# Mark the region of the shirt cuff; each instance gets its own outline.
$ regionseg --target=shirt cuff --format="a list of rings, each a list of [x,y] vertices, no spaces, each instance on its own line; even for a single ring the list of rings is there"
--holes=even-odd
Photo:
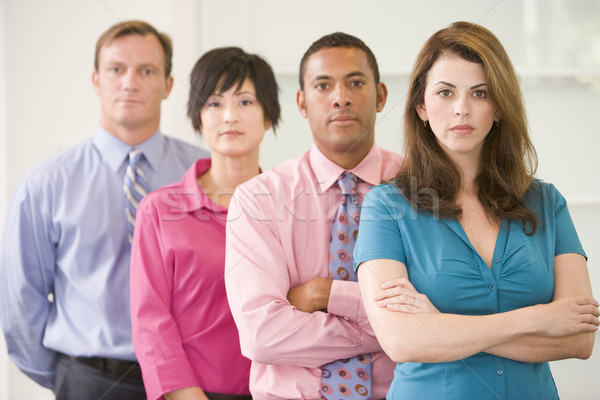
[[[366,320],[366,315],[360,293],[358,282],[338,280],[333,280],[327,308],[328,313],[344,318],[352,322],[362,325]]]

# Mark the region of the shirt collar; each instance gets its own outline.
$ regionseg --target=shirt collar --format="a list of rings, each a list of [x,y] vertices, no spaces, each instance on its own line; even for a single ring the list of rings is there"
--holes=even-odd
[[[330,160],[313,144],[310,154],[310,162],[320,188],[321,192],[324,192],[332,186],[343,172],[347,171],[352,173],[362,180],[373,186],[375,186],[381,183],[382,159],[381,151],[375,143],[374,143],[370,151],[357,166],[349,170],[346,170]]]
[[[198,183],[198,178],[210,169],[211,165],[211,161],[210,157],[205,159],[198,159],[188,171],[184,175],[181,181],[181,197],[180,202],[188,212],[193,212],[202,208],[219,212],[226,211],[226,209],[213,202]]]
[[[133,147],[119,139],[114,135],[105,130],[101,125],[98,125],[95,133],[92,139],[93,143],[109,166],[116,173],[126,160],[130,151]],[[160,158],[163,147],[164,137],[159,129],[154,134],[139,145],[134,147],[141,149],[147,162],[151,169],[155,172]]]

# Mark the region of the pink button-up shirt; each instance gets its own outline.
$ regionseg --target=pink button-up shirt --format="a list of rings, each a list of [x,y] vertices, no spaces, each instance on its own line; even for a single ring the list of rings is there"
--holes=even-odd
[[[254,399],[321,399],[321,366],[331,361],[373,352],[372,379],[372,398],[384,398],[392,379],[395,365],[381,350],[366,317],[357,282],[333,281],[327,312],[300,312],[288,302],[287,295],[291,288],[317,277],[328,277],[329,242],[333,218],[343,197],[335,181],[345,170],[327,158],[315,147],[296,159],[291,160],[239,186],[230,205],[227,227],[226,266],[225,276],[227,293],[233,315],[239,330],[242,353],[252,360],[250,387]],[[362,179],[357,189],[361,198],[374,185],[394,176],[401,161],[401,156],[380,149],[375,145],[359,165],[350,171]]]
[[[237,329],[228,306],[223,278],[224,270],[226,209],[212,202],[197,183],[197,178],[210,168],[210,158],[197,161],[185,174],[181,182],[153,191],[142,200],[137,212],[131,259],[131,308],[134,350],[141,366],[148,399],[156,399],[170,391],[191,386],[199,386],[206,391],[236,394],[248,394],[250,361],[241,355]]]

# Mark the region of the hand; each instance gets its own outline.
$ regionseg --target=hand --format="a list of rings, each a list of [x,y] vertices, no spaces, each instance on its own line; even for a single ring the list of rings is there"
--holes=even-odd
[[[412,313],[439,313],[437,309],[430,301],[427,296],[418,292],[406,277],[393,279],[381,285],[382,290],[375,295],[374,299],[379,307],[385,307],[392,311],[396,311]]]
[[[598,330],[600,313],[598,309],[598,302],[590,297],[579,296],[577,297],[562,297],[547,304],[543,304],[531,307],[534,310],[538,311],[534,321],[536,324],[536,333],[542,336],[553,337],[561,337],[586,332],[594,332]]]
[[[288,293],[287,298],[291,305],[297,308],[298,310],[311,313],[317,311],[327,312],[327,308],[333,280],[326,278],[314,278],[301,285],[291,288]]]

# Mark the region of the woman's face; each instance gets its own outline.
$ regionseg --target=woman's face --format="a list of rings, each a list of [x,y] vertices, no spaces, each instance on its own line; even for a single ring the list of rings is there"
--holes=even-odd
[[[470,157],[479,158],[484,139],[491,129],[495,118],[495,114],[488,97],[488,90],[482,65],[468,61],[452,54],[443,56],[435,62],[427,75],[427,80],[424,97],[424,104],[417,107],[417,111],[421,119],[428,122],[440,145],[451,159]]]
[[[228,90],[222,93],[213,93],[206,101],[200,112],[201,124],[201,132],[212,153],[232,157],[236,157],[251,154],[258,156],[259,147],[265,132],[271,126],[270,122],[265,120],[264,111],[257,99],[254,83],[247,78],[239,89],[235,84]]]

